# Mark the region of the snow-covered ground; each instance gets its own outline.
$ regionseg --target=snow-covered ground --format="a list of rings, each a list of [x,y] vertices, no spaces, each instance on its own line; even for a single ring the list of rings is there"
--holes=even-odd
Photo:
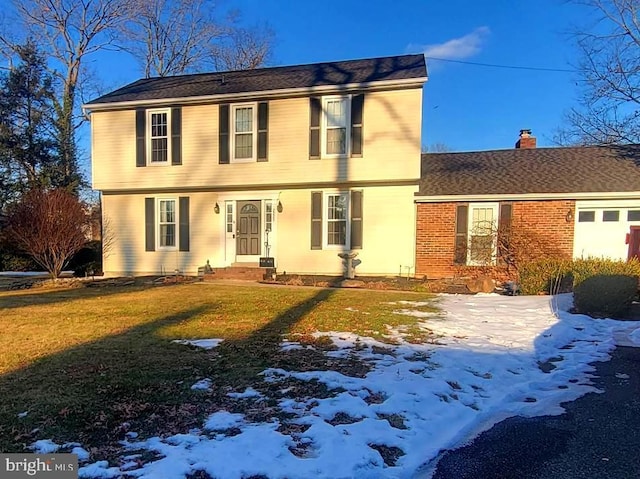
[[[595,390],[590,380],[593,369],[589,362],[606,360],[620,335],[640,346],[640,322],[621,322],[568,314],[572,296],[509,297],[493,295],[470,296],[441,296],[438,302],[444,313],[436,316],[415,310],[421,303],[402,302],[396,312],[420,317],[421,325],[440,336],[430,344],[411,344],[403,341],[401,332],[395,332],[399,343],[396,347],[341,331],[327,334],[339,349],[326,354],[338,357],[359,357],[373,366],[364,378],[346,376],[335,371],[290,371],[272,368],[263,372],[263,380],[278,384],[290,378],[306,381],[319,381],[336,392],[332,397],[321,399],[280,399],[279,410],[292,414],[285,429],[277,418],[261,423],[250,422],[244,415],[221,410],[211,415],[200,428],[172,436],[141,439],[134,434],[124,444],[120,465],[84,462],[80,477],[118,477],[123,474],[143,478],[183,478],[200,470],[217,479],[240,478],[261,475],[271,478],[396,478],[429,477],[432,462],[441,450],[461,444],[504,418],[515,415],[529,416],[562,413],[561,403]],[[268,398],[252,388],[229,395],[234,401],[255,401],[256,407]],[[157,458],[143,464],[135,459],[151,453]],[[299,345],[289,340],[282,346],[290,351]],[[50,451],[53,443],[45,441],[40,443]],[[202,383],[193,387],[216,387]],[[202,346],[218,345],[215,340]]]

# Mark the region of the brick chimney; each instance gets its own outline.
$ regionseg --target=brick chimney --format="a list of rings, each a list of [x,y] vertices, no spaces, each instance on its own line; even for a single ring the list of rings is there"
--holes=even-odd
[[[521,129],[520,132],[519,139],[516,143],[515,148],[518,149],[536,149],[536,138],[531,135],[531,129]]]

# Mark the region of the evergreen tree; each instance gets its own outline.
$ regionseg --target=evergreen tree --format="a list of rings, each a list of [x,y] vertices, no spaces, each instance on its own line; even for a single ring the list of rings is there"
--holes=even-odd
[[[32,188],[56,186],[55,178],[59,176],[58,150],[54,130],[54,112],[55,94],[52,76],[47,72],[44,58],[38,51],[33,42],[29,41],[18,49],[19,64],[0,77],[0,212],[6,204]]]

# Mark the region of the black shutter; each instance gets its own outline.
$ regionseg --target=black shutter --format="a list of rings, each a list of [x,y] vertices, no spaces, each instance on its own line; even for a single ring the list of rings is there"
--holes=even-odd
[[[309,155],[311,159],[320,159],[320,138],[321,104],[321,99],[317,97],[310,97],[310,146]]]
[[[466,264],[467,258],[468,238],[467,240],[468,226],[468,205],[457,205],[456,218],[455,240],[454,261],[457,264]]]
[[[311,192],[311,250],[317,250],[322,249],[322,192]]]
[[[362,133],[363,135],[363,114],[364,94],[357,94],[352,97],[351,106],[351,156],[360,157],[362,156],[363,146],[362,142],[363,140]]]
[[[512,213],[512,203],[500,203],[499,220],[497,238],[498,260],[501,264],[509,263],[509,240],[511,231]]]
[[[155,198],[145,198],[145,251],[155,251]]]
[[[182,165],[181,152],[181,107],[177,107],[171,109],[171,136],[172,140],[171,149],[171,165]]]
[[[179,197],[179,251],[189,251],[190,246],[189,241],[190,237],[189,224],[189,197]]]
[[[136,167],[146,167],[146,113],[145,109],[136,109]]]
[[[230,109],[228,104],[221,104],[219,107],[219,164],[230,164],[229,140],[230,114],[229,113]]]
[[[258,134],[257,161],[262,162],[268,161],[267,151],[268,151],[268,102],[262,102],[258,104]]]
[[[362,225],[362,212],[363,208],[362,205],[363,191],[351,191],[351,249],[362,249],[363,230]]]

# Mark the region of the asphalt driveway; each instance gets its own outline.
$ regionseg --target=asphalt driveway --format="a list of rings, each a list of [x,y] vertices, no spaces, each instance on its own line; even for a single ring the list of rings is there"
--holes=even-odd
[[[640,348],[618,347],[613,351],[611,361],[596,364],[598,378],[593,381],[599,389],[604,390],[602,394],[590,393],[573,402],[564,404],[567,413],[560,416],[547,416],[531,418],[516,417],[505,420],[479,436],[469,445],[443,454],[432,478],[439,479],[517,479],[598,478],[617,479],[640,478]]]

